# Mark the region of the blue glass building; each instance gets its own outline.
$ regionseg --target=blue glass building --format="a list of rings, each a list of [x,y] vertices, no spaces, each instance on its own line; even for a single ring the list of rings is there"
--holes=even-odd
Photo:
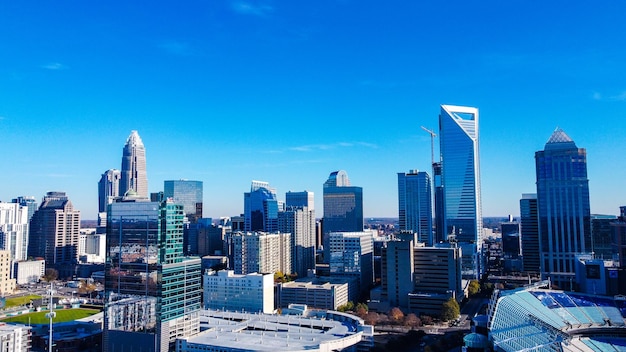
[[[173,350],[176,338],[193,335],[199,331],[199,310],[201,306],[201,262],[199,257],[183,257],[183,206],[172,202],[151,202],[146,198],[139,197],[127,191],[127,197],[108,206],[107,223],[105,274],[105,297],[103,343],[105,351],[157,351],[162,352]]]
[[[203,207],[203,181],[181,180],[166,180],[164,183],[164,191],[163,196],[165,199],[172,198],[174,202],[183,205],[183,211],[192,224],[202,217]]]
[[[278,231],[278,202],[275,189],[270,188],[269,183],[260,181],[252,181],[251,190],[244,193],[244,227],[245,231],[255,231],[274,232]]]
[[[482,216],[479,158],[478,108],[469,107],[442,105],[439,118],[440,136],[441,174],[443,187],[443,225],[448,235],[455,235],[457,242],[480,243],[482,231]]]
[[[576,254],[591,252],[591,234],[589,190],[587,174],[586,149],[578,148],[572,139],[558,127],[546,143],[544,150],[535,152],[540,248],[540,266],[542,278],[550,278],[554,284],[562,288],[571,289],[575,278],[575,258]]]
[[[398,189],[399,211],[399,226],[401,231],[410,231],[416,234],[418,241],[422,242],[429,246],[433,246],[432,215],[431,186],[430,176],[425,172],[421,172],[413,170],[408,173],[398,173]]]
[[[539,229],[538,220],[537,194],[523,194],[520,203],[520,232],[522,245],[521,249],[523,261],[523,268],[525,272],[532,273],[540,273]]]
[[[323,186],[323,207],[324,213],[323,230],[325,234],[332,232],[358,232],[363,231],[363,195],[361,187],[351,186],[346,171],[340,170],[331,173],[328,179]]]

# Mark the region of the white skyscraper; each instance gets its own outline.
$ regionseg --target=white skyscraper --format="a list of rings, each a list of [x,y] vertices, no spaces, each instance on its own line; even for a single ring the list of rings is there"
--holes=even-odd
[[[28,240],[28,207],[15,203],[6,203],[0,202],[0,249],[10,251],[12,261],[26,260],[27,256]]]
[[[119,194],[121,196],[125,195],[129,190],[133,190],[141,197],[149,197],[148,190],[145,149],[142,141],[137,131],[133,130],[127,140],[123,149],[123,153],[121,169],[121,176]]]

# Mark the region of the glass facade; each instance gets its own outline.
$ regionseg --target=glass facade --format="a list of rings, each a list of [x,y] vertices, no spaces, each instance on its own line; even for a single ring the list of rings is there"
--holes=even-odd
[[[586,151],[582,148],[577,148],[573,140],[558,128],[547,142],[543,151],[539,151],[535,153],[541,261],[540,260],[542,278],[550,277],[553,283],[563,288],[570,288],[574,277],[575,254],[591,252],[591,236],[589,191],[587,173]]]
[[[536,194],[523,194],[520,203],[520,234],[521,234],[523,266],[525,272],[539,273],[540,269],[539,258],[539,238],[538,219],[537,196]]]
[[[344,170],[331,173],[323,188],[324,220],[323,225],[324,229],[324,233],[337,232],[358,232],[363,230],[363,196],[361,187],[351,186],[349,180]]]
[[[441,170],[443,193],[443,226],[447,235],[451,234],[456,236],[456,241],[480,243],[482,228],[482,216],[479,159],[478,117],[478,108],[442,105],[439,118],[440,136]]]
[[[164,182],[164,198],[172,198],[174,202],[183,205],[184,212],[190,222],[195,223],[198,219],[202,218],[203,204],[203,181],[179,180],[168,180]]]
[[[167,202],[153,202],[138,199],[132,200],[124,199],[126,201],[110,204],[107,218],[107,238],[105,272],[105,323],[104,344],[105,350],[143,348],[147,351],[167,351],[176,336],[172,334],[172,321],[178,319],[187,321],[187,329],[173,330],[174,334],[185,334],[192,333],[198,329],[197,315],[200,308],[201,294],[201,267],[199,258],[187,258],[182,256],[183,238],[183,205]]]
[[[269,183],[257,181],[253,181],[250,192],[244,192],[244,225],[245,231],[258,231],[273,232],[278,231],[278,202],[275,189],[270,188]]]
[[[132,190],[142,197],[148,197],[148,189],[146,167],[146,158],[144,145],[136,130],[131,132],[123,149],[123,154],[121,168],[119,195],[124,196],[128,191]]]
[[[408,173],[398,173],[399,224],[400,231],[410,231],[416,233],[418,237],[418,241],[422,242],[429,246],[433,245],[432,217],[431,188],[430,176],[425,172],[419,172],[415,170]]]

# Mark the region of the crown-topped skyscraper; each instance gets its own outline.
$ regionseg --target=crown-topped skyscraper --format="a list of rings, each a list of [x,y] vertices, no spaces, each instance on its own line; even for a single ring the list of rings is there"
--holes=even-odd
[[[146,167],[145,149],[142,141],[137,131],[133,130],[129,136],[124,147],[123,152],[121,171],[121,177],[119,193],[120,196],[125,195],[127,191],[133,190],[139,197],[148,197],[148,189]]]

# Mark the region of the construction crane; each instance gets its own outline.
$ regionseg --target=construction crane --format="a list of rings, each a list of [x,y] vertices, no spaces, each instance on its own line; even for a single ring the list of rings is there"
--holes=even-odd
[[[423,126],[421,126],[422,129],[431,135],[431,164],[434,164],[434,140],[436,136],[436,134],[432,131],[428,129]]]

